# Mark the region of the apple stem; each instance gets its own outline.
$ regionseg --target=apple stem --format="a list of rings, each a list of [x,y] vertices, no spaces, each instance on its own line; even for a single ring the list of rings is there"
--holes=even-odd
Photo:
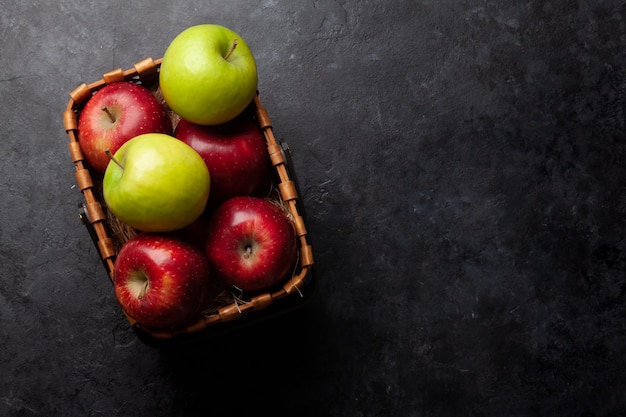
[[[145,295],[147,291],[147,289],[149,282],[150,281],[146,280],[143,286],[139,295],[138,294],[138,299],[140,299],[141,300]]]
[[[251,245],[246,247],[246,251],[243,255],[244,258],[246,259],[250,258],[252,251]]]
[[[103,111],[107,114],[111,122],[114,123],[116,120],[114,116],[106,106],[104,106],[100,109]]]
[[[106,149],[105,152],[114,163],[116,163],[123,171],[125,168],[125,166],[116,158],[115,157],[110,150],[111,149]]]
[[[232,45],[230,49],[227,53],[224,58],[225,60],[229,60],[228,59],[233,52],[237,46],[238,44],[238,40],[236,39],[234,39]]]

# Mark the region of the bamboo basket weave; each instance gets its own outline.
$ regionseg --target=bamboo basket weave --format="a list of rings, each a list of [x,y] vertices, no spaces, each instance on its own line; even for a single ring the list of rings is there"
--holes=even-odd
[[[223,293],[215,299],[212,308],[205,310],[200,317],[186,327],[178,329],[153,329],[142,326],[125,311],[124,313],[130,324],[137,332],[156,340],[170,340],[178,337],[192,336],[209,329],[259,314],[271,306],[277,308],[281,302],[294,297],[304,298],[303,291],[307,290],[312,279],[313,253],[303,215],[303,208],[299,201],[297,183],[290,163],[288,148],[276,140],[268,113],[260,103],[258,92],[251,105],[256,123],[264,134],[270,159],[275,171],[276,187],[281,203],[292,219],[299,241],[299,252],[298,263],[292,276],[287,278],[278,286],[267,291],[250,295]],[[92,170],[83,155],[77,135],[78,120],[82,108],[94,93],[106,85],[121,81],[131,81],[143,85],[158,96],[158,77],[161,59],[146,58],[127,70],[117,69],[104,74],[102,79],[90,84],[83,83],[71,92],[69,101],[63,115],[65,128],[69,141],[69,150],[75,169],[76,183],[84,198],[79,211],[81,219],[88,229],[108,274],[112,281],[116,256],[122,244],[132,236],[120,231],[119,222],[107,209],[102,197],[102,175]],[[174,119],[176,114],[170,113]]]

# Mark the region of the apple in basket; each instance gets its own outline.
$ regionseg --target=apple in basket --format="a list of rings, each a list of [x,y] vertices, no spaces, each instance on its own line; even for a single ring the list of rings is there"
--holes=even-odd
[[[175,328],[184,326],[200,314],[209,291],[210,277],[210,267],[206,257],[200,248],[186,241],[169,234],[141,233],[126,242],[121,248],[115,261],[113,279],[115,296],[125,312],[140,324],[154,328]]]
[[[87,102],[80,113],[78,124],[78,138],[83,154],[88,162],[96,171],[103,173],[111,159],[104,152],[108,149],[114,154],[123,143],[136,136],[146,133],[157,133],[172,134],[172,124],[164,106],[148,89],[132,82],[117,82],[105,86],[96,92]]]
[[[169,107],[181,117],[194,123],[205,125],[222,124],[234,118],[242,112],[252,100],[256,92],[258,80],[256,61],[248,45],[243,38],[233,31],[220,25],[210,24],[202,24],[187,28],[176,36],[167,47],[162,59],[159,76],[160,87],[165,101]]]
[[[106,169],[103,180],[103,197],[108,208],[118,219],[136,229],[146,232],[164,232],[176,230],[190,225],[203,213],[208,199],[210,187],[210,175],[206,165],[198,153],[188,145],[171,136],[157,133],[148,133],[136,137],[123,144],[114,155],[109,152],[113,162]]]
[[[232,120],[221,125],[205,126],[195,124],[183,119],[177,125],[174,135],[197,151],[206,163],[211,176],[211,190],[209,198],[209,205],[215,206],[234,196],[250,195],[259,189],[261,185],[267,183],[271,166],[264,135],[251,116],[245,112]]]
[[[228,200],[218,207],[209,220],[205,252],[211,265],[214,277],[241,290],[250,291],[266,289],[276,284],[293,271],[297,256],[297,243],[295,229],[292,222],[284,210],[266,199],[249,196],[238,196]]]

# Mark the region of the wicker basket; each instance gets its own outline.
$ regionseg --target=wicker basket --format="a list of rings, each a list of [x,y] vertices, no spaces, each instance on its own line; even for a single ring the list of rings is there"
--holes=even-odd
[[[143,340],[170,340],[178,338],[193,337],[216,330],[222,331],[233,323],[248,321],[255,321],[273,309],[272,315],[280,312],[281,308],[290,309],[300,301],[307,298],[306,293],[312,291],[312,277],[313,255],[305,224],[302,207],[298,202],[299,194],[287,147],[275,139],[268,113],[262,106],[257,93],[251,105],[255,120],[266,138],[268,154],[276,172],[276,185],[277,194],[292,217],[299,240],[299,261],[293,276],[284,280],[280,285],[265,292],[248,295],[241,293],[217,297],[212,308],[205,310],[197,320],[184,328],[167,330],[145,328],[135,321],[128,313],[124,312],[130,324]],[[79,206],[79,216],[91,234],[107,272],[112,280],[116,256],[121,246],[130,237],[120,232],[113,223],[119,222],[107,209],[102,198],[101,183],[102,175],[92,170],[86,162],[77,137],[77,127],[81,109],[95,92],[106,85],[120,81],[131,81],[141,84],[150,89],[158,96],[158,76],[161,59],[147,58],[135,64],[133,68],[126,70],[118,69],[104,74],[102,79],[90,84],[82,84],[70,93],[70,99],[64,114],[64,126],[69,139],[69,150],[74,164],[77,184],[85,200]]]

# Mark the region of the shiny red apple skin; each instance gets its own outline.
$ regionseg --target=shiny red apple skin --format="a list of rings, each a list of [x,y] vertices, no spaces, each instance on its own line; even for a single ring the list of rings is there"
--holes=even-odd
[[[229,199],[217,208],[209,220],[205,252],[211,265],[213,276],[228,284],[245,291],[254,291],[268,288],[276,284],[292,272],[297,256],[297,238],[293,224],[284,212],[266,199],[248,196],[240,196]]]
[[[100,173],[104,172],[110,160],[104,151],[108,149],[114,154],[122,144],[134,137],[146,133],[158,133],[173,134],[172,122],[164,106],[149,90],[142,86],[131,82],[124,81],[110,84],[97,91],[86,103],[79,115],[78,126],[78,139],[85,158],[94,169]],[[107,108],[114,120],[102,109]]]
[[[177,125],[174,133],[175,137],[189,145],[198,152],[205,162],[211,175],[211,191],[209,197],[209,207],[215,207],[230,198],[236,196],[251,195],[255,193],[268,177],[271,168],[265,137],[253,119],[245,112],[229,122],[220,125],[206,126],[194,124],[186,120],[181,120]]]
[[[208,260],[200,248],[172,234],[142,233],[127,241],[120,250],[115,262],[113,280],[115,296],[125,312],[140,324],[151,328],[170,329],[184,326],[199,315],[209,290],[211,275]]]

